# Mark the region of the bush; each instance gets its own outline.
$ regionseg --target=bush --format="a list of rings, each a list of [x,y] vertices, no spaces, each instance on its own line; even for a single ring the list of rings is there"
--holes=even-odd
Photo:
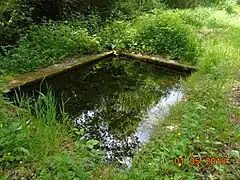
[[[163,2],[167,5],[172,8],[188,8],[195,7],[201,4],[202,0],[163,0]]]
[[[164,3],[169,7],[172,8],[191,8],[196,7],[201,5],[204,6],[214,6],[222,3],[226,1],[227,0],[160,0]]]
[[[178,59],[183,59],[192,61],[199,55],[200,45],[197,40],[197,38],[189,26],[184,23],[178,14],[171,11],[167,11],[163,12],[159,11],[152,15],[146,15],[138,19],[137,25],[138,27],[137,39],[136,41],[138,45],[139,50],[143,51],[169,55],[171,58]]]
[[[11,52],[4,58],[0,62],[0,68],[8,72],[14,72],[21,73],[35,70],[35,69],[46,66],[51,65],[57,61],[68,56],[72,56],[76,54],[89,54],[99,52],[101,49],[100,45],[97,39],[89,36],[87,30],[79,27],[77,28],[73,28],[68,25],[61,24],[63,25],[51,24],[53,25],[49,25],[37,26],[38,25],[31,26],[29,35],[22,37],[19,43],[19,47],[15,49]]]
[[[128,22],[115,21],[101,31],[100,35],[102,44],[106,49],[127,50],[133,50],[145,53],[152,53],[164,55],[169,56],[172,58],[185,60],[192,61],[199,55],[200,51],[200,45],[198,41],[196,36],[188,25],[185,24],[178,14],[171,11],[158,11],[153,14],[147,14],[138,18],[132,20]]]
[[[144,12],[148,12],[154,9],[159,8],[165,8],[165,5],[159,0],[146,0],[148,1],[142,0],[134,0],[130,1],[126,0],[118,0],[115,4],[114,2],[114,7],[112,7],[112,11],[111,12],[114,17],[115,18],[119,16],[120,18],[124,17],[124,18],[128,19],[134,16],[139,15],[139,13]]]
[[[101,38],[101,44],[107,49],[124,50],[133,48],[133,43],[135,40],[136,32],[136,28],[133,24],[129,22],[117,21],[113,21],[113,22],[108,24],[106,27],[102,29],[99,35]]]
[[[7,1],[1,2],[0,7],[0,53],[3,53],[1,46],[15,45],[19,39],[22,34],[26,34],[28,29],[33,23],[38,24],[50,19],[53,20],[63,20],[77,14],[78,16],[83,14],[87,16],[96,8],[101,9],[102,7],[102,11],[105,11],[105,7],[110,7],[112,3],[108,0],[97,1],[87,0],[89,1],[75,0],[26,0],[22,1],[18,0],[11,0]],[[108,16],[108,13],[102,13],[100,14]],[[87,17],[91,22],[91,17]]]
[[[31,22],[32,24],[32,20],[30,17],[31,9],[28,8],[24,6],[21,7],[18,0],[9,0],[11,1],[6,1],[1,4],[0,7],[0,46],[12,45],[16,43],[16,41],[20,38],[20,34],[25,33],[27,25],[28,27]],[[1,52],[1,47],[0,49],[0,54]]]

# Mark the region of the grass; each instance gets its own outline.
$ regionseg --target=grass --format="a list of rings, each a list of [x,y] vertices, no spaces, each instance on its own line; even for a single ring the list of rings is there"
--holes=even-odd
[[[184,60],[193,64],[201,52],[200,44],[196,35],[192,30],[190,26],[185,23],[178,14],[171,10],[157,10],[150,14],[146,14],[134,19],[130,21],[122,22],[124,21],[114,21],[101,30],[99,34],[103,47],[107,49],[126,50],[134,51],[138,52],[154,54],[160,54],[164,56],[168,56],[174,59],[179,59]],[[114,34],[110,37],[109,34]]]
[[[5,56],[2,56],[0,63],[1,71],[2,73],[6,73],[8,74],[13,72],[17,73],[21,73],[33,71],[41,67],[45,67],[51,65],[60,60],[68,56],[88,54],[93,54],[100,51],[101,47],[98,40],[96,38],[89,36],[87,31],[85,28],[77,27],[72,27],[67,25],[61,24],[54,24],[54,23],[50,25],[34,26],[30,27],[30,33],[26,36],[24,36],[20,39],[19,46],[11,51]]]
[[[72,27],[69,25],[33,26],[30,34],[26,37],[22,37],[19,47],[10,52],[0,60],[1,72],[7,74],[14,72],[23,73],[55,62],[59,59],[78,54],[92,53],[106,49],[122,49],[150,53],[163,53],[174,58],[184,58],[187,63],[192,58],[200,70],[181,82],[185,90],[185,99],[171,110],[171,115],[155,129],[150,142],[141,148],[136,156],[130,170],[122,169],[116,169],[110,166],[103,166],[101,159],[102,152],[95,150],[91,144],[78,140],[75,136],[83,133],[73,128],[71,124],[67,124],[68,119],[65,113],[60,118],[56,113],[56,104],[51,93],[45,96],[40,95],[33,107],[25,101],[20,101],[25,110],[17,109],[17,116],[10,117],[10,110],[3,112],[4,102],[0,97],[0,173],[4,179],[12,178],[61,179],[172,179],[240,179],[240,135],[239,108],[232,104],[229,99],[234,85],[240,82],[239,76],[240,62],[240,21],[239,6],[228,5],[225,9],[207,8],[200,7],[195,9],[156,11],[128,21],[114,21],[104,27],[98,33],[89,35],[81,26]],[[230,159],[226,165],[215,164],[207,165],[203,159],[207,157],[222,158],[228,157]],[[194,157],[202,159],[199,165],[189,165],[189,159]],[[174,164],[174,158],[184,158],[185,164]],[[77,32],[76,37],[72,32]],[[170,39],[171,44],[166,40]],[[164,21],[163,17],[169,21]]]
[[[92,145],[92,141],[88,142],[80,141],[77,137],[81,135],[80,131],[74,128],[71,122],[72,122],[63,111],[60,115],[57,115],[57,110],[56,103],[50,90],[47,95],[40,94],[35,102],[30,104],[29,101],[22,98],[17,98],[19,106],[19,108],[11,108],[18,114],[12,120],[7,117],[1,116],[0,127],[0,174],[2,179],[26,178],[35,179],[48,179],[52,178],[63,179],[75,179],[73,178],[89,179],[95,170],[101,166],[102,157],[101,159],[102,152],[93,148],[97,141]],[[9,107],[7,111],[11,111]]]
[[[185,100],[172,109],[171,115],[162,123],[156,128],[151,140],[136,156],[132,167],[129,172],[123,171],[118,173],[118,176],[114,175],[109,179],[201,179],[205,178],[214,179],[240,179],[240,146],[239,142],[240,138],[240,122],[234,123],[230,120],[234,109],[234,114],[239,117],[239,111],[229,105],[229,94],[231,94],[232,86],[235,82],[239,73],[240,65],[240,39],[236,38],[236,33],[240,33],[240,29],[237,24],[227,23],[223,25],[228,29],[223,28],[219,29],[217,21],[214,26],[207,21],[205,28],[213,29],[212,34],[202,37],[205,52],[199,59],[197,64],[199,71],[195,73],[182,83],[185,89]],[[212,157],[219,158],[227,157],[231,160],[225,165],[207,165],[203,159],[207,157],[212,158]],[[189,164],[189,159],[193,157],[197,157],[203,160],[199,166]],[[174,164],[174,158],[185,158],[185,163],[178,166]],[[226,15],[225,19],[229,17],[222,11],[222,15]],[[168,129],[171,127],[176,127],[172,130]],[[200,23],[196,19],[194,23]]]
[[[58,22],[51,22],[40,25],[32,25],[29,29],[28,34],[22,36],[18,42],[18,46],[10,50],[4,50],[5,55],[0,55],[0,73],[5,75],[18,73],[19,74],[29,72],[51,65],[68,57],[71,57],[77,55],[92,54],[100,52],[104,50],[127,50],[145,53],[156,54],[160,54],[175,59],[180,59],[190,64],[194,64],[201,53],[201,47],[197,36],[190,26],[183,21],[178,12],[177,13],[172,10],[156,10],[151,14],[146,14],[128,21],[118,21],[114,20],[109,23],[106,22],[104,27],[97,26],[98,19],[93,15],[88,17],[92,17],[92,26],[86,25],[86,22],[78,22],[75,20],[62,23]]]

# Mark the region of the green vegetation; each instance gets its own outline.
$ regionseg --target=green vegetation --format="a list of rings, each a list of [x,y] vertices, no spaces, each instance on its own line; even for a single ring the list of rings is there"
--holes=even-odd
[[[100,32],[91,36],[88,33],[85,27],[87,23],[80,23],[72,22],[64,24],[47,24],[39,26],[35,25],[31,26],[28,34],[24,36],[19,40],[18,47],[6,53],[0,62],[1,73],[18,73],[29,72],[39,68],[48,66],[66,57],[85,54],[91,54],[105,50],[129,50],[147,53],[161,54],[165,56],[170,56],[171,58],[185,60],[194,63],[199,55],[200,53],[200,44],[195,33],[191,29],[191,27],[184,23],[178,14],[171,11],[157,11],[151,15],[147,14],[126,22],[114,21],[109,25],[108,24],[100,30]]]
[[[171,115],[161,124],[156,128],[156,132],[150,141],[135,158],[133,166],[129,172],[120,172],[118,179],[154,179],[157,177],[162,177],[162,179],[185,179],[204,178],[208,177],[212,179],[240,179],[240,158],[239,154],[240,150],[240,128],[239,120],[233,122],[233,117],[239,117],[239,108],[229,105],[229,95],[231,92],[231,88],[234,83],[239,82],[239,77],[235,76],[239,73],[240,65],[240,50],[239,52],[240,42],[235,35],[240,33],[240,28],[228,23],[223,26],[228,28],[218,28],[223,25],[221,21],[219,25],[217,21],[213,25],[211,20],[204,22],[204,30],[200,38],[204,41],[203,43],[206,50],[197,63],[199,71],[183,82],[186,95],[186,101],[181,103],[173,109]],[[193,157],[198,157],[202,159],[205,157],[227,157],[231,159],[226,165],[207,165],[203,160],[199,167],[196,165],[189,165],[189,159]],[[172,161],[177,157],[185,158],[185,164],[178,167]],[[202,16],[199,23],[197,17],[194,22],[198,29]],[[222,11],[225,18],[228,20],[229,16]],[[210,34],[203,34],[207,32],[208,28],[211,29]],[[193,23],[193,16],[191,16],[190,23]],[[198,14],[196,9],[194,14]],[[192,15],[193,10],[189,11]],[[174,127],[172,131],[170,127]],[[203,8],[198,11],[203,11]]]
[[[172,108],[171,115],[157,127],[149,143],[141,148],[135,157],[131,170],[121,169],[116,170],[103,164],[101,157],[103,152],[93,149],[98,142],[93,140],[88,142],[80,141],[79,136],[84,132],[74,129],[63,109],[61,115],[57,117],[56,108],[56,103],[52,94],[44,95],[40,94],[36,102],[32,105],[25,99],[19,99],[20,108],[14,107],[0,95],[0,175],[2,179],[34,178],[39,179],[155,179],[240,179],[240,121],[240,109],[229,101],[232,91],[232,86],[240,84],[239,74],[240,64],[240,12],[239,1],[201,0],[182,1],[167,0],[133,1],[129,2],[124,0],[97,6],[89,2],[92,7],[99,7],[91,14],[81,9],[77,1],[60,1],[63,3],[55,14],[47,14],[37,11],[39,7],[32,4],[30,0],[24,5],[17,0],[0,1],[0,43],[1,47],[0,64],[0,74],[5,77],[11,74],[26,73],[53,64],[69,57],[95,53],[107,50],[124,50],[166,56],[187,63],[195,64],[200,70],[181,82],[185,90],[185,100]],[[189,165],[188,160],[192,157],[198,157],[202,159],[206,157],[227,157],[231,159],[226,165],[206,165],[203,160],[199,166]],[[175,166],[173,160],[178,157],[185,158],[185,165]],[[50,12],[52,7],[44,7]],[[171,8],[185,8],[183,9],[169,9]],[[106,15],[110,12],[111,16]]]
[[[17,116],[10,119],[10,116],[6,117],[1,116],[0,133],[0,174],[3,179],[14,178],[47,179],[53,178],[62,179],[72,179],[76,178],[87,179],[92,175],[95,170],[101,166],[101,158],[102,152],[92,148],[99,142],[91,140],[85,143],[77,138],[82,135],[83,131],[72,128],[71,122],[67,115],[62,111],[61,116],[57,115],[56,108],[56,103],[50,90],[47,95],[40,94],[35,103],[30,104],[29,100],[19,99],[18,97],[19,109],[8,104],[7,109],[8,113],[16,110]]]
[[[138,51],[146,53],[154,53],[158,54],[167,55],[172,58],[185,60],[194,62],[196,57],[198,57],[200,52],[200,45],[197,39],[197,37],[191,29],[190,26],[186,25],[178,14],[171,11],[163,11],[159,10],[150,15],[148,14],[136,18],[129,22],[115,21],[109,26],[109,25],[101,31],[100,35],[102,44],[106,49],[110,49]],[[113,36],[109,36],[110,33]]]
[[[2,59],[0,63],[1,71],[13,72],[20,73],[34,71],[35,69],[53,64],[58,60],[60,60],[68,56],[72,56],[78,54],[87,54],[99,52],[101,49],[99,42],[96,38],[89,36],[87,30],[83,28],[77,28],[71,27],[67,25],[62,24],[54,24],[49,26],[48,25],[38,26],[37,25],[30,27],[30,31],[28,35],[21,38],[19,42],[19,46],[10,52],[4,57]]]

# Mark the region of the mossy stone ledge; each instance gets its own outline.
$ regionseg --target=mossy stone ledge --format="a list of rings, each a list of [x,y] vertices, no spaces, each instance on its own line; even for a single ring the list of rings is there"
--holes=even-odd
[[[197,71],[197,69],[196,67],[183,64],[181,64],[177,62],[170,59],[168,59],[160,57],[156,57],[144,55],[135,54],[122,51],[120,51],[116,53],[121,57],[125,57],[131,59],[140,61],[151,64],[165,68],[177,71],[191,74],[193,72]]]
[[[38,70],[35,72],[28,73],[26,74],[20,75],[12,79],[8,84],[8,89],[12,90],[13,89],[18,87],[31,85],[35,83],[37,83],[48,77],[52,77],[58,75],[58,74],[70,71],[84,65],[92,63],[95,63],[102,60],[116,56],[123,57],[125,57],[129,59],[140,61],[146,63],[152,64],[157,66],[173,70],[186,73],[191,73],[197,70],[197,68],[195,67],[182,64],[176,62],[169,59],[162,58],[135,54],[122,51],[108,51],[110,52],[105,52],[100,54],[88,56],[77,58],[71,58],[58,64],[53,65],[43,69]]]

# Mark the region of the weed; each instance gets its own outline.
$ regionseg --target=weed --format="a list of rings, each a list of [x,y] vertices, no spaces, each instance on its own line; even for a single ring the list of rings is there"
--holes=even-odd
[[[231,91],[231,84],[236,78],[240,67],[239,52],[239,39],[235,38],[235,32],[239,32],[235,25],[226,23],[227,29],[214,30],[210,36],[202,36],[203,44],[205,50],[197,63],[200,71],[195,73],[182,83],[185,90],[186,102],[182,102],[172,109],[171,115],[155,129],[155,132],[149,144],[142,148],[138,155],[135,158],[131,169],[127,174],[124,170],[114,179],[153,179],[157,177],[164,179],[191,179],[204,178],[235,179],[239,179],[239,166],[240,160],[238,155],[240,151],[239,142],[239,126],[235,127],[237,124],[232,124],[229,118],[231,110],[227,104],[229,104],[228,95]],[[196,157],[203,159],[206,157],[227,157],[231,159],[226,165],[217,165],[207,166],[203,160],[198,166],[188,164],[191,157]],[[185,162],[179,166],[174,165],[174,157],[184,158]],[[170,130],[164,127],[171,126],[177,124],[176,129]],[[206,27],[214,28],[211,24],[207,22]]]
[[[98,25],[101,20],[96,16],[90,14],[87,23],[82,21],[66,22],[52,22],[41,25],[31,25],[29,35],[22,35],[18,47],[10,51],[3,49],[5,56],[0,56],[0,73],[7,73],[14,72],[21,73],[31,71],[54,63],[68,56],[94,53],[106,49],[128,50],[149,53],[161,54],[194,63],[198,66],[199,71],[191,75],[186,81],[181,81],[185,91],[185,100],[171,110],[171,115],[163,122],[158,125],[149,143],[139,149],[139,153],[135,157],[130,170],[120,169],[114,171],[105,167],[103,174],[98,175],[104,179],[106,174],[111,179],[195,179],[199,178],[212,179],[240,179],[240,162],[239,151],[240,128],[238,123],[233,124],[231,120],[232,113],[240,113],[229,105],[228,95],[230,94],[232,85],[235,81],[240,68],[239,12],[239,2],[217,0],[213,1],[206,0],[180,1],[168,0],[163,2],[167,3],[169,7],[179,8],[194,7],[203,4],[207,6],[214,4],[220,4],[214,8],[198,7],[194,9],[174,10],[151,10],[155,7],[162,6],[154,1],[122,1],[112,14],[121,17],[123,11],[128,11],[134,16],[129,18],[123,17],[129,21],[111,20],[105,23],[105,27],[101,29]],[[93,178],[102,166],[102,152],[93,148],[99,142],[95,140],[90,140],[86,142],[78,140],[85,130],[76,130],[69,121],[68,117],[63,108],[61,117],[57,115],[56,104],[52,93],[46,95],[40,95],[33,104],[19,98],[19,104],[23,109],[17,108],[17,116],[13,121],[4,110],[4,101],[0,95],[0,173],[6,178],[17,179],[21,178],[38,179],[88,179]],[[231,159],[225,166],[218,164],[207,166],[204,160],[197,166],[189,164],[189,159],[195,157],[202,159],[206,157],[227,157]],[[1,23],[3,29],[0,34],[6,35],[14,24],[25,20],[26,16],[18,16],[17,12],[13,12],[10,17],[3,20],[9,23],[6,27]],[[185,158],[185,164],[174,164],[174,158]],[[12,12],[13,7],[8,7],[8,12]],[[143,11],[152,11],[148,14],[144,14]],[[19,34],[18,30],[12,34]]]
[[[66,179],[79,178],[88,179],[101,164],[102,158],[102,151],[96,150],[94,148],[96,141],[85,142],[83,141],[71,139],[73,138],[71,122],[65,115],[61,116],[57,115],[56,107],[56,103],[50,90],[46,95],[40,94],[34,102],[30,103],[31,102],[17,96],[17,100],[20,108],[17,109],[18,118],[13,121],[5,121],[1,118],[0,125],[0,172],[12,178],[26,178],[47,179],[54,176],[58,179]],[[62,150],[62,144],[72,141],[76,141],[73,144],[70,152]]]
[[[41,67],[45,67],[52,64],[57,61],[62,59],[68,56],[72,56],[78,54],[87,54],[99,52],[101,48],[97,39],[89,36],[86,30],[87,29],[77,28],[74,29],[67,25],[54,25],[32,26],[30,29],[30,34],[21,38],[20,42],[18,47],[12,51],[5,57],[0,61],[0,67],[7,72],[15,72],[20,73],[32,71]]]
[[[147,53],[153,53],[169,56],[172,58],[185,60],[194,63],[196,59],[199,55],[201,51],[199,43],[196,36],[191,29],[192,28],[184,23],[178,14],[171,11],[162,11],[158,10],[153,14],[147,14],[139,17],[128,22],[114,21],[110,25],[103,29],[99,35],[103,46],[108,49],[127,50],[133,50],[142,52]]]

